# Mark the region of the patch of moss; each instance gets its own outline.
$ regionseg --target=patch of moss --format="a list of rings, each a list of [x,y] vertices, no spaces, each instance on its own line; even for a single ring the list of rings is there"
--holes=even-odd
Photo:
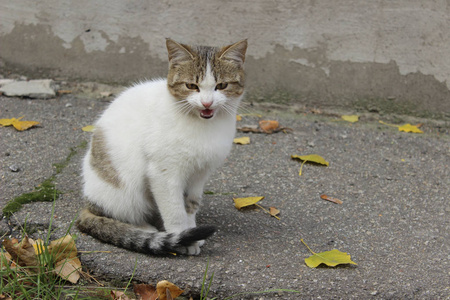
[[[86,148],[87,144],[87,141],[83,141],[77,146],[73,148],[70,148],[70,152],[66,158],[62,162],[52,165],[56,168],[54,175],[46,179],[31,192],[23,194],[11,200],[6,204],[2,210],[4,216],[8,218],[14,213],[21,209],[22,205],[33,202],[41,201],[42,202],[47,202],[55,200],[62,194],[62,191],[56,189],[54,182],[56,178],[56,175],[60,174],[63,170],[69,163],[73,156],[77,154],[78,150]]]
[[[23,204],[39,201],[45,202],[52,201],[55,199],[57,199],[62,192],[56,188],[54,183],[55,175],[43,181],[39,186],[37,186],[33,192],[26,193],[19,196],[15,198],[8,202],[2,210],[4,216],[9,217],[15,212],[17,212],[21,208]]]
[[[82,141],[78,146],[70,148],[70,152],[66,158],[62,162],[53,164],[56,170],[56,174],[58,174],[62,172],[62,171],[68,164],[72,158],[72,157],[76,155],[79,149],[85,149],[87,145],[87,141]]]

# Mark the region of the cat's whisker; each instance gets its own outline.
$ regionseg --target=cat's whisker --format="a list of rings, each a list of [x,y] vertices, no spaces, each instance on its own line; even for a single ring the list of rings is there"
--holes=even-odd
[[[248,103],[240,102],[237,106],[236,104],[237,111],[239,111],[247,114],[251,114],[252,112],[252,108],[250,108],[250,105],[252,104]]]
[[[181,100],[183,101],[179,101],[173,108],[173,112],[176,114],[184,115],[188,114],[191,110],[192,108],[188,101],[186,100]]]
[[[222,107],[226,113],[227,112],[230,116],[234,116],[237,114],[235,113],[236,111],[232,106],[228,104],[224,104]]]

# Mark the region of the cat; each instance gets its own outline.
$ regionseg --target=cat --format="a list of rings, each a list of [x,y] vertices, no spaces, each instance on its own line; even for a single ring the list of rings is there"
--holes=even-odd
[[[168,53],[169,67],[167,79],[158,79],[139,83],[121,93],[107,108],[96,123],[89,149],[83,161],[84,194],[89,204],[80,213],[76,223],[79,230],[105,242],[134,251],[152,254],[172,252],[190,255],[198,255],[205,240],[214,233],[216,227],[208,225],[196,226],[196,216],[201,200],[204,186],[211,174],[223,163],[230,151],[236,128],[236,113],[244,92],[245,81],[244,64],[247,47],[247,39],[224,47],[190,46],[167,39],[166,44]]]

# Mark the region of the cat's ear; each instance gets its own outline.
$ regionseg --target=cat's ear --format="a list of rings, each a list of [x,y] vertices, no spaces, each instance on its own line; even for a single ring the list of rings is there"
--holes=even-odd
[[[228,46],[226,46],[221,49],[221,53],[219,56],[220,59],[226,59],[235,61],[241,65],[243,64],[245,60],[245,56],[247,48],[247,39],[245,39],[238,42]]]
[[[192,60],[194,57],[189,46],[181,44],[176,42],[171,39],[167,38],[166,41],[166,45],[168,52],[168,54],[169,62],[174,63],[180,62],[181,61]]]

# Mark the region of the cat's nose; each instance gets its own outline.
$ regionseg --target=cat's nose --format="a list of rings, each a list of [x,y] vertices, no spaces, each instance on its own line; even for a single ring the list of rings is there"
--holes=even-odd
[[[208,109],[212,106],[213,102],[211,101],[209,102],[205,101],[201,101],[202,105],[206,108],[204,109]]]

